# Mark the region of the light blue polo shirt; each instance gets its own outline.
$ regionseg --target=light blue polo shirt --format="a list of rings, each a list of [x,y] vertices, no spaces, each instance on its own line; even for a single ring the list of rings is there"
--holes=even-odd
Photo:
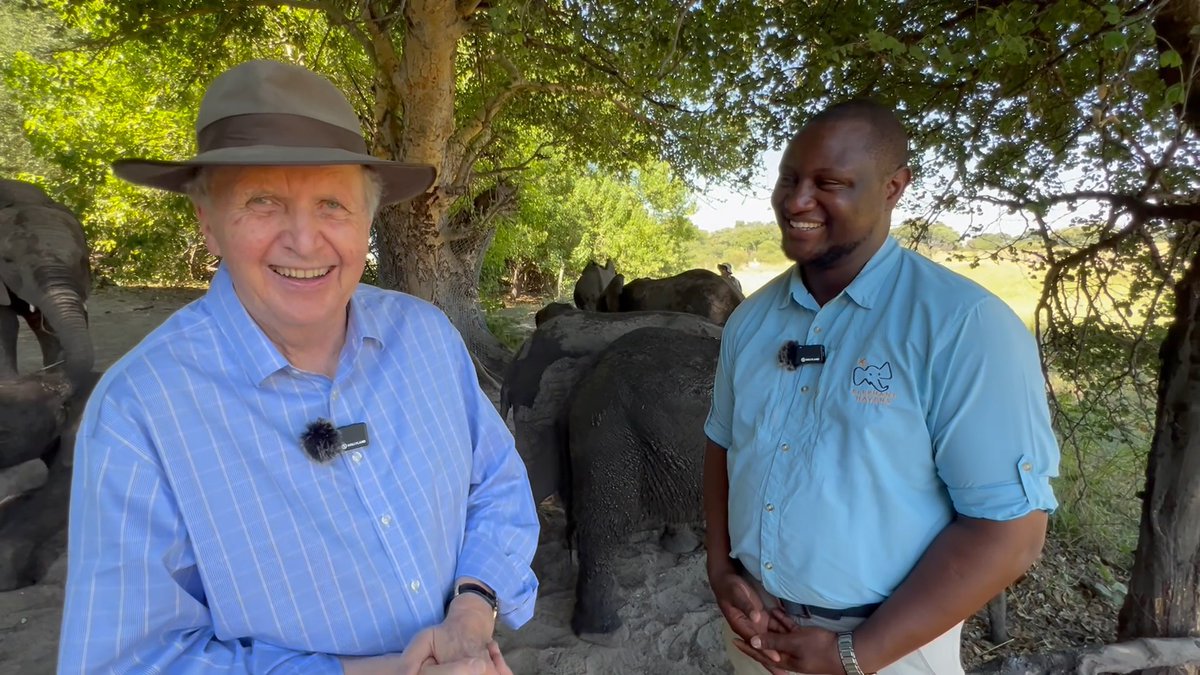
[[[821,307],[809,293],[794,266],[745,300],[730,318],[724,330],[706,435],[728,451],[729,525],[732,552],[776,597],[833,609],[878,602],[888,598],[955,514],[993,520],[1011,520],[1037,509],[1052,511],[1057,505],[1048,480],[1057,474],[1059,450],[1050,422],[1044,382],[1034,337],[1005,303],[979,285],[904,248],[889,238],[844,292]],[[777,354],[787,340],[826,346],[826,362],[787,370]]]

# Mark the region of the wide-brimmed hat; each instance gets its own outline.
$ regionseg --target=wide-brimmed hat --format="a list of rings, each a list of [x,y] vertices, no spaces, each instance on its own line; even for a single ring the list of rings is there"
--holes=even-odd
[[[435,169],[431,165],[396,162],[376,158],[369,153],[356,114],[346,98],[328,79],[300,66],[265,60],[254,60],[239,65],[218,76],[209,86],[201,102],[196,122],[197,156],[187,161],[166,161],[146,159],[122,159],[113,163],[114,174],[129,182],[181,193],[199,166],[278,166],[360,164],[374,167],[383,183],[381,203],[386,204],[407,200],[427,190],[435,178]]]

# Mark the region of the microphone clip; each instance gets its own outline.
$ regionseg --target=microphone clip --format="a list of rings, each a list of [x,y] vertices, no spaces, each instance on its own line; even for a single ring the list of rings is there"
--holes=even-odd
[[[812,363],[823,364],[826,360],[826,353],[824,345],[819,344],[813,345],[802,345],[793,340],[789,340],[779,349],[778,359],[781,366],[790,371],[796,370],[799,366]]]

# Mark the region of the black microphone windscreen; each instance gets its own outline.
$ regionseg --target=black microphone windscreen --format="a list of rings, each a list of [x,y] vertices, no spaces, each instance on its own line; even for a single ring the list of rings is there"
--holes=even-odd
[[[309,423],[300,438],[303,449],[310,457],[319,462],[326,462],[334,458],[340,450],[339,432],[328,419],[319,419]]]

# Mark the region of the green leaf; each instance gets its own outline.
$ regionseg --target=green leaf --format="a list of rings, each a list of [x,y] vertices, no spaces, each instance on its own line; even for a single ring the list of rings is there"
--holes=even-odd
[[[1166,68],[1174,68],[1181,67],[1183,63],[1181,55],[1173,49],[1171,49],[1161,54],[1159,61],[1161,67]]]
[[[1164,95],[1164,100],[1167,105],[1174,105],[1183,104],[1186,99],[1186,91],[1182,83],[1176,83],[1168,87]]]
[[[1114,3],[1109,3],[1102,8],[1102,12],[1104,13],[1106,22],[1110,25],[1118,25],[1124,17],[1119,7]]]
[[[1102,43],[1105,49],[1110,50],[1121,50],[1127,48],[1127,38],[1123,33],[1115,31],[1110,31],[1103,34]]]

